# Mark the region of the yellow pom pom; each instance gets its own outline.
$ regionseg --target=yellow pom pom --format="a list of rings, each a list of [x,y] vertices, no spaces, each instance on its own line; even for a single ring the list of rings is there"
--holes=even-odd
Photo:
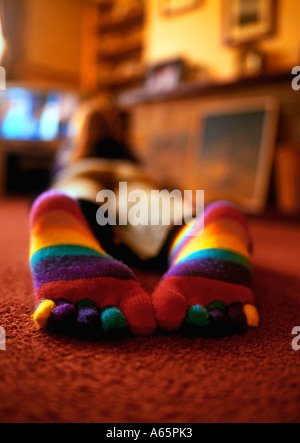
[[[53,301],[49,300],[45,300],[40,303],[40,304],[33,315],[33,319],[38,329],[45,329],[47,328],[48,320],[50,316],[52,311],[56,306],[56,305]]]
[[[249,305],[244,305],[244,312],[246,316],[247,320],[247,323],[249,327],[254,328],[258,327],[260,320],[259,315],[255,306],[248,304]]]

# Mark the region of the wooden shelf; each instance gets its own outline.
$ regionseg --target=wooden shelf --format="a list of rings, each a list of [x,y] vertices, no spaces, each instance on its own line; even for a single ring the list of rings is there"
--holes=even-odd
[[[108,61],[112,60],[113,61],[125,59],[134,55],[142,51],[143,47],[141,43],[142,42],[138,42],[133,45],[126,47],[121,48],[117,50],[101,52],[101,50],[98,55],[101,62],[102,61]]]
[[[290,72],[283,72],[256,77],[238,80],[234,80],[222,82],[218,82],[210,80],[206,80],[201,82],[188,82],[180,84],[177,88],[171,91],[157,93],[153,93],[143,88],[128,91],[119,97],[119,103],[123,106],[132,106],[143,103],[147,103],[163,101],[169,101],[200,96],[211,95],[224,91],[229,91],[241,87],[241,88],[251,86],[268,84],[280,82],[292,81],[292,76]]]
[[[108,89],[112,90],[136,85],[142,82],[144,78],[144,75],[138,74],[139,75],[125,76],[123,77],[125,78],[120,78],[116,80],[105,81],[101,81],[99,84],[100,89]]]
[[[116,95],[126,90],[139,87],[142,78],[141,73],[142,69],[134,69],[135,65],[142,68],[143,43],[143,38],[144,34],[143,30],[145,14],[144,7],[140,5],[130,9],[121,10],[117,9],[126,3],[121,0],[108,0],[98,1],[94,0],[86,9],[83,31],[85,38],[82,61],[82,83],[85,89],[90,93],[94,93],[100,89]]]
[[[127,29],[139,24],[143,24],[144,20],[144,16],[145,16],[143,11],[139,11],[122,17],[116,18],[112,18],[111,14],[107,14],[105,19],[103,15],[99,24],[99,33],[118,31]]]
[[[137,63],[141,62],[143,47],[143,34],[142,29],[144,22],[144,8],[129,10],[126,14],[120,15],[113,14],[114,8],[108,13],[100,15],[99,20],[99,43],[103,42],[98,51],[98,65],[104,64],[112,74],[107,78],[99,79],[98,87],[114,94],[140,86],[143,77],[141,70],[135,71],[133,70],[127,73],[122,70],[123,65],[130,64],[133,60]]]

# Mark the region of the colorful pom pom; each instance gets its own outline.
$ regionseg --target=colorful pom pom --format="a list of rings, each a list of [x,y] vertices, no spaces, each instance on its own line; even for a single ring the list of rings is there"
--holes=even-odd
[[[226,308],[226,304],[224,302],[220,301],[215,301],[211,303],[207,308],[209,310],[216,308],[219,308],[225,310]]]
[[[112,308],[107,308],[102,311],[101,316],[102,328],[105,333],[109,332],[113,330],[117,330],[124,329],[128,327],[128,324],[123,314],[119,309],[115,307],[110,307]]]
[[[243,309],[247,319],[247,323],[249,327],[254,328],[258,327],[259,325],[260,320],[259,315],[255,306],[253,305],[247,304],[249,305],[245,305]]]
[[[101,324],[100,315],[97,307],[88,304],[84,305],[78,306],[77,325],[77,330],[80,336],[86,338],[97,339],[101,334]]]
[[[207,312],[204,308],[199,305],[195,305],[190,307],[187,315],[186,322],[187,324],[198,327],[204,327],[209,325],[209,317]]]
[[[55,309],[56,305],[53,301],[49,300],[43,300],[39,305],[33,315],[33,319],[38,329],[46,329],[48,325],[48,321],[50,317],[53,310]]]
[[[209,311],[209,317],[210,327],[213,334],[214,335],[219,336],[217,335],[223,336],[221,335],[227,334],[230,329],[230,324],[229,319],[225,310],[217,307],[218,308],[214,308]]]
[[[77,311],[74,305],[64,301],[59,301],[56,306],[53,310],[50,317],[49,322],[49,327],[57,332],[62,331],[70,331],[75,325],[76,320],[77,316]]]
[[[230,319],[231,326],[234,331],[239,333],[243,332],[247,330],[247,319],[244,312],[243,305],[242,303],[236,303],[229,306],[227,311],[229,319]]]

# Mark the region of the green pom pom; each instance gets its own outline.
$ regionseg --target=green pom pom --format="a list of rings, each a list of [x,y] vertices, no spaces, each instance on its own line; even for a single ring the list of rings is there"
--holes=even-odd
[[[208,308],[206,309],[211,310],[217,308],[219,308],[225,310],[226,310],[226,304],[224,302],[220,301],[216,301],[212,303],[208,306]]]
[[[200,327],[204,327],[209,325],[209,317],[207,311],[202,307],[198,305],[197,305],[190,307],[190,308],[187,315],[186,322],[188,324],[194,326]]]
[[[97,308],[97,306],[93,301],[88,299],[85,299],[78,302],[76,306],[79,308],[87,306],[88,307]]]
[[[107,332],[119,329],[123,329],[128,327],[128,324],[123,314],[119,309],[115,307],[110,307],[112,308],[107,308],[102,311],[101,315],[102,327],[104,332]]]

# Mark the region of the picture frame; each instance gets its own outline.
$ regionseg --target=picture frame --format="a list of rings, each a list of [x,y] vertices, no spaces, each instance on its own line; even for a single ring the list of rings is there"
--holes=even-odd
[[[201,4],[203,0],[160,0],[160,5],[161,11],[163,15],[170,16],[186,12],[193,9],[197,7]]]
[[[277,0],[223,0],[223,39],[224,43],[230,46],[239,46],[253,43],[270,36],[275,33],[276,27],[276,20]]]
[[[183,59],[179,58],[156,64],[149,69],[146,75],[145,85],[144,85],[147,92],[154,93],[161,93],[171,91],[175,89],[184,79],[186,70],[185,67],[185,63]]]
[[[205,191],[205,202],[209,203],[218,200],[228,200],[235,203],[248,213],[259,213],[265,209],[270,184],[278,124],[279,110],[279,103],[272,97],[260,97],[225,101],[208,107],[203,112],[200,119],[200,128],[196,137],[197,141],[194,145],[194,152],[191,156],[193,164],[197,164],[196,170],[191,164],[188,171],[194,170],[196,180],[193,185],[193,189],[200,189]]]

